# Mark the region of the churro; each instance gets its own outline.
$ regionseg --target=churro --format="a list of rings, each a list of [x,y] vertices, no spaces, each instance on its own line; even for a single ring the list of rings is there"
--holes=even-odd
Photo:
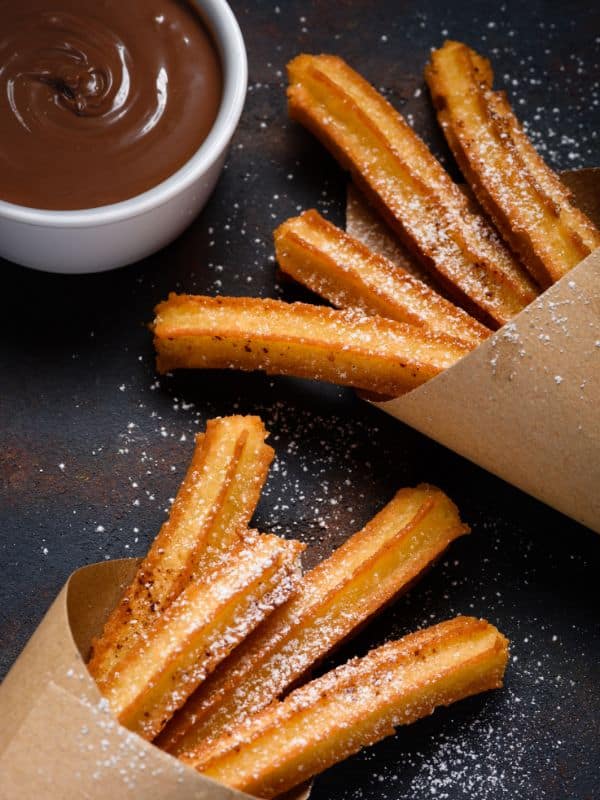
[[[182,759],[207,776],[231,787],[262,798],[275,797],[365,747],[393,734],[396,727],[408,724],[432,713],[436,707],[449,705],[466,697],[501,686],[508,656],[508,642],[493,626],[483,620],[466,617],[459,618],[419,631],[372,651],[362,659],[355,659],[290,694],[284,701],[277,701],[239,727],[234,733],[215,742],[198,755]]]
[[[297,217],[288,219],[274,233],[277,260],[283,271],[339,308],[357,307],[369,313],[412,324],[460,339],[474,347],[490,335],[490,330],[422,282],[326,220],[316,210],[309,210]]]
[[[300,55],[288,64],[290,84],[288,94],[290,115],[310,129],[332,152],[414,255],[434,273],[445,289],[468,311],[495,329],[507,322],[538,295],[537,288],[527,273],[516,261],[492,228],[443,168],[398,112],[369,84],[340,58],[326,55],[316,56]]]
[[[492,91],[493,73],[489,61],[460,42],[447,41],[443,47],[433,52],[425,74],[443,131],[464,175],[481,204],[492,218],[504,238],[543,288],[551,285],[600,245],[600,233],[587,216],[573,205],[571,194],[536,152],[510,107],[505,93]]]
[[[119,604],[109,618],[102,634],[93,644],[93,654],[87,668],[101,686],[115,665],[138,645],[159,614],[165,610],[190,581],[208,574],[230,548],[244,539],[274,454],[272,448],[265,444],[267,434],[260,418],[252,416],[233,416],[211,420],[207,423],[206,434],[198,436],[192,461],[166,521]]]
[[[378,317],[370,317],[355,309],[338,310],[301,303],[290,304],[270,299],[192,296],[171,294],[168,300],[157,306],[154,327],[158,371],[165,372],[179,368],[231,368],[247,370],[263,370],[270,374],[281,374],[327,381],[395,397],[421,384],[453,364],[472,349],[462,341],[415,326]]]
[[[232,551],[228,560],[213,573],[210,580],[193,580],[157,619],[138,646],[119,662],[100,687],[112,710],[121,724],[149,740],[155,737],[172,714],[202,682],[211,671],[270,613],[290,596],[299,579],[299,555],[304,547],[298,542],[284,540],[272,535],[254,534]]]
[[[358,189],[350,179],[346,188],[346,223],[345,230],[368,247],[374,252],[380,253],[390,261],[432,288],[439,291],[434,275],[421,264],[408,250]]]
[[[434,487],[423,485],[413,489],[403,489],[360,531],[356,533],[328,558],[303,577],[295,595],[279,609],[221,665],[172,720],[156,744],[176,754],[197,752],[211,739],[234,727],[246,716],[263,708],[301,678],[341,642],[416,579],[447,547],[454,539],[468,532],[468,527],[461,522],[457,509],[445,494]]]

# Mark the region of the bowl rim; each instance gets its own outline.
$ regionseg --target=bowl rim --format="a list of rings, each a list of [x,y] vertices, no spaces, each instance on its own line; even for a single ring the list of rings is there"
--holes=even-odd
[[[61,228],[94,227],[118,222],[141,215],[166,203],[185,190],[212,167],[224,153],[238,124],[243,108],[247,92],[248,70],[247,54],[242,34],[235,15],[226,0],[192,0],[209,31],[219,54],[223,71],[223,91],[218,113],[209,134],[192,156],[178,170],[161,182],[142,193],[118,202],[93,208],[69,210],[54,210],[34,208],[0,200],[0,218],[32,225]]]

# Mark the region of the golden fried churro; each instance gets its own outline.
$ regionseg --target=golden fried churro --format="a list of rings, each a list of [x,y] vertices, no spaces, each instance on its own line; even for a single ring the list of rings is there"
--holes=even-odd
[[[411,723],[432,713],[436,707],[449,705],[463,698],[501,686],[508,656],[508,641],[489,623],[469,617],[460,617],[409,635],[372,651],[362,659],[355,659],[290,694],[284,701],[277,701],[239,727],[234,733],[215,742],[199,756],[183,759],[207,776],[233,788],[264,798],[271,798],[293,787],[365,747],[393,734],[396,727]]]
[[[421,264],[408,250],[367,200],[350,179],[346,188],[346,231],[367,246],[371,250],[381,254],[390,261],[432,288],[437,291],[435,276]]]
[[[425,74],[438,114],[438,118],[451,148],[468,182],[507,242],[518,255],[541,286],[546,287],[559,279],[600,244],[600,233],[586,216],[572,204],[572,198],[568,190],[548,167],[534,149],[509,105],[505,93],[492,91],[493,75],[490,63],[468,47],[458,42],[449,41],[433,53]]]
[[[310,210],[283,223],[274,233],[277,258],[282,270],[339,308],[358,307],[369,313],[424,327],[433,331],[458,338],[475,347],[491,334],[490,330],[420,281],[323,218],[316,210]]]
[[[156,743],[174,754],[199,752],[207,741],[236,726],[242,718],[263,708],[287,689],[348,636],[416,579],[446,548],[452,540],[468,532],[468,527],[461,523],[456,507],[441,491],[433,487],[423,485],[413,489],[403,489],[360,531],[355,534],[328,558],[304,576],[294,597],[278,610],[223,663],[174,718]]]
[[[446,290],[471,313],[494,328],[503,325],[536,297],[538,290],[525,270],[519,265],[494,231],[402,117],[376,90],[338,57],[300,55],[288,65],[290,84],[288,94],[290,115],[310,129],[333,153],[415,256],[434,273]]]
[[[299,555],[304,547],[298,542],[284,540],[272,535],[253,535],[232,551],[227,561],[213,573],[209,581],[200,579],[191,582],[157,619],[144,638],[115,668],[100,687],[112,710],[122,724],[150,741],[155,737],[169,718],[215,667],[270,613],[290,596],[299,580]]]
[[[273,456],[273,449],[264,443],[267,434],[259,417],[232,416],[208,421],[205,435],[198,437],[192,461],[169,515],[121,601],[107,621],[103,633],[93,644],[93,655],[87,667],[100,686],[118,661],[139,643],[160,612],[164,610],[190,581],[210,571],[230,548],[243,539],[258,500]]]
[[[191,296],[171,294],[168,300],[157,306],[154,328],[158,371],[164,372],[179,368],[235,368],[323,380],[394,396],[414,388],[453,364],[469,352],[470,347],[461,341],[414,326],[378,317],[369,317],[356,309],[338,310],[301,303],[290,304],[269,299]]]

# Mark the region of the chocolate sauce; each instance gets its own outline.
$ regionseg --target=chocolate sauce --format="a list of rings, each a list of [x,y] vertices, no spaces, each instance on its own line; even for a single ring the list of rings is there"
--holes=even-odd
[[[175,172],[191,157],[209,133],[218,112],[222,89],[221,65],[214,44],[191,5],[177,0],[0,0],[0,199],[42,209],[86,209],[124,200],[151,188]]]

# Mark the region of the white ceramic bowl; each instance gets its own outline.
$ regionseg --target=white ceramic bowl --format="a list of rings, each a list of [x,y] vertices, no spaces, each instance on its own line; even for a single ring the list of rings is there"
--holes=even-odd
[[[240,118],[247,90],[247,59],[242,34],[233,13],[225,0],[193,0],[213,38],[221,59],[224,81],[222,101],[216,120],[208,136],[190,160],[174,174],[150,190],[124,201],[92,209],[71,211],[40,210],[0,201],[0,256],[22,265],[49,272],[72,273],[88,273],[108,270],[131,263],[147,256],[169,243],[185,229],[208,200],[223,167],[227,148]]]

